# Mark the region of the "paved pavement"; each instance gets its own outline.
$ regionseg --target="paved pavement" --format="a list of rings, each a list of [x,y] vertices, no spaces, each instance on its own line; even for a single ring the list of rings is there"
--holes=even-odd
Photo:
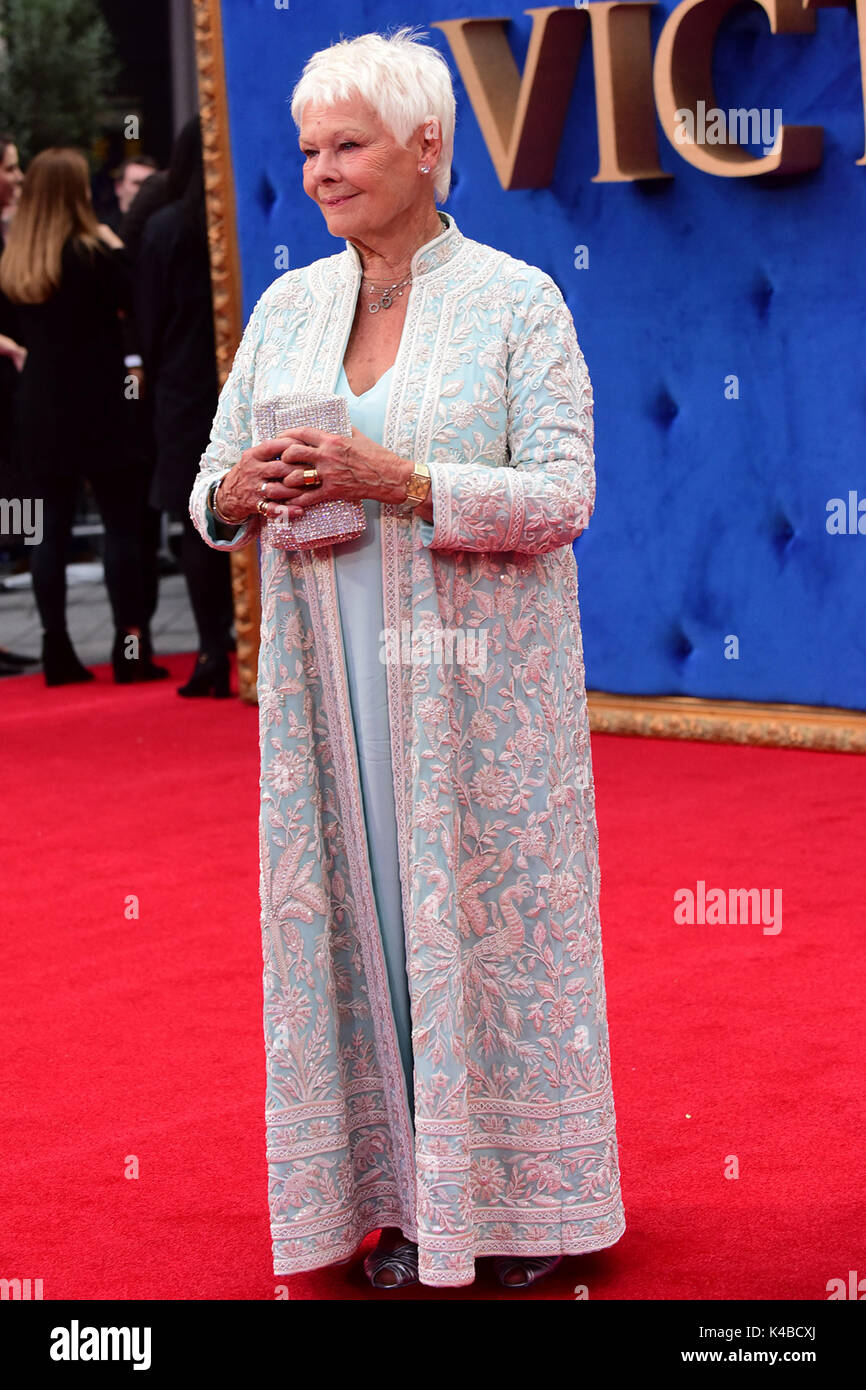
[[[68,629],[77,654],[85,665],[109,662],[113,637],[113,624],[104,583],[102,563],[92,561],[67,566],[67,601]],[[41,627],[33,596],[29,574],[5,576],[0,582],[0,646],[22,654],[39,656],[41,649]],[[180,574],[168,574],[160,578],[158,608],[151,626],[156,655],[197,651],[197,634],[189,604],[184,580]]]

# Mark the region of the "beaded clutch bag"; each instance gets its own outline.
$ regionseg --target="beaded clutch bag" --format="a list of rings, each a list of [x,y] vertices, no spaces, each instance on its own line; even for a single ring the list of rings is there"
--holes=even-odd
[[[309,506],[298,521],[288,521],[283,518],[269,519],[264,522],[261,532],[262,542],[276,548],[295,550],[330,545],[353,539],[362,534],[366,526],[365,510],[361,502],[335,499]],[[330,433],[351,436],[352,431],[347,402],[344,396],[307,393],[299,393],[269,399],[259,403],[254,409],[255,430],[259,441],[277,438],[288,429],[304,426],[310,426]]]

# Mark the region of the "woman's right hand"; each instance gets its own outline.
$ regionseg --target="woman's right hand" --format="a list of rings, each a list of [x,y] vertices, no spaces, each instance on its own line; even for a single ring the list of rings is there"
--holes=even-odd
[[[270,514],[275,517],[279,511],[274,497],[285,493],[282,483],[288,469],[281,459],[281,450],[286,447],[286,441],[268,440],[247,450],[236,465],[225,475],[217,491],[215,499],[219,514],[239,526],[257,512],[259,502],[270,494]],[[262,483],[276,485],[265,492],[262,488]]]

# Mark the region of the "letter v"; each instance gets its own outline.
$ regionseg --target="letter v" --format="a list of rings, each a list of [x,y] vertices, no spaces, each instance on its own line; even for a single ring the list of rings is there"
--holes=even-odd
[[[433,24],[445,32],[503,188],[544,187],[551,182],[588,20],[592,35],[599,164],[594,183],[672,178],[659,167],[652,89],[652,60],[649,13],[655,1],[622,4],[615,0],[575,7],[547,7],[523,11],[534,20],[524,70],[520,77],[500,18],[444,21]]]
[[[465,18],[435,22],[430,26],[441,28],[447,39],[503,189],[540,188],[551,183],[588,19],[585,9],[553,7],[526,11],[534,19],[523,75],[519,72],[503,28],[508,21],[501,18]]]

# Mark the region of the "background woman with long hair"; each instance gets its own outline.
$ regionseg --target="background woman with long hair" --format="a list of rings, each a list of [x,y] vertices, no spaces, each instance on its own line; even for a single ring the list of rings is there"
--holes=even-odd
[[[18,438],[23,486],[42,503],[42,542],[33,549],[31,568],[34,592],[43,627],[43,670],[49,686],[93,678],[75,655],[66,627],[66,554],[82,479],[89,483],[105,524],[105,575],[115,626],[112,660],[117,683],[157,679],[169,673],[152,663],[149,636],[143,624],[139,527],[141,487],[131,463],[124,406],[125,375],[120,318],[131,309],[131,289],[121,241],[93,214],[87,162],[78,150],[52,147],[35,156],[28,169],[0,263],[0,289],[14,309],[18,328],[16,339],[28,350],[17,393]]]
[[[0,495],[7,498],[20,495],[21,491],[14,467],[12,446],[14,401],[18,375],[26,359],[26,352],[13,336],[18,329],[14,318],[0,309]],[[5,243],[6,231],[16,211],[23,178],[15,136],[0,132],[0,255]],[[0,648],[0,677],[21,674],[39,659]],[[2,546],[9,556],[24,557],[24,541],[10,538]]]

